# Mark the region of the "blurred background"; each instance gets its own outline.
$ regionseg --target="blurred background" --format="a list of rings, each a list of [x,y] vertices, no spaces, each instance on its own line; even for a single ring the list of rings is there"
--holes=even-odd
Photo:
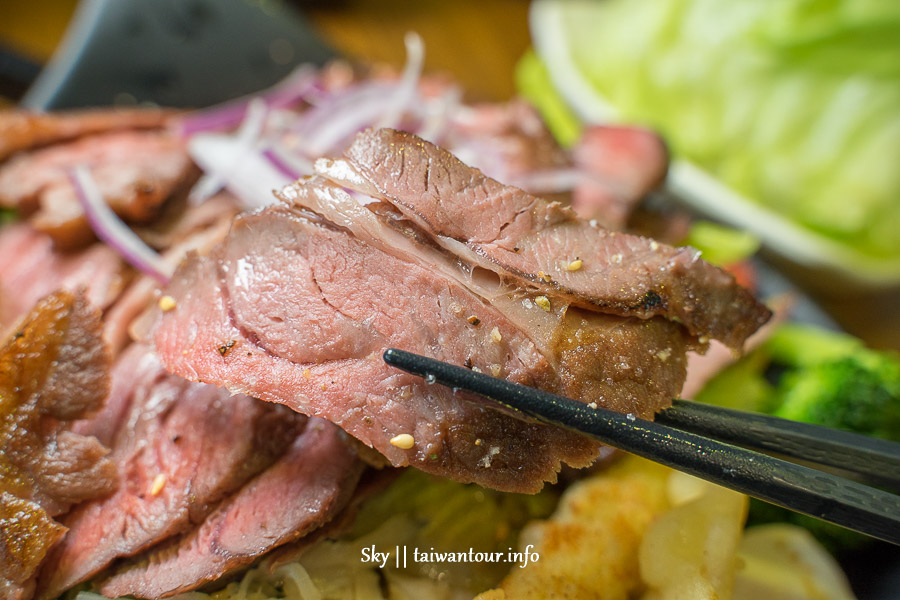
[[[384,63],[400,69],[407,58],[403,35],[413,30],[423,38],[426,72],[447,72],[473,101],[504,101],[522,91],[521,64],[532,48],[534,23],[529,23],[530,3],[520,0],[293,0],[83,0],[80,9],[78,0],[0,0],[0,109],[24,105],[37,108],[146,103],[199,107],[268,87],[305,60],[321,64],[335,56],[367,64]],[[876,161],[900,165],[896,142],[898,135],[900,60],[897,9],[885,9],[885,21],[869,15],[893,3],[874,1],[784,3],[794,6],[853,6],[836,26],[833,13],[787,14],[751,35],[788,55],[801,70],[807,66],[827,79],[857,68],[872,69],[875,77],[894,83],[889,96],[880,100],[868,128],[888,142]],[[798,265],[788,256],[771,251],[764,256],[819,305],[843,328],[875,348],[900,350],[900,275],[872,285],[843,274]],[[792,124],[833,104],[838,117],[869,102],[865,95],[833,94],[827,83],[821,89],[803,79],[782,87],[777,95],[786,112],[758,122],[759,131],[778,119],[789,137]],[[677,44],[678,31],[669,31],[661,12],[634,16],[623,10],[618,17],[637,20],[609,30],[603,39],[622,42],[621,63],[634,59],[641,44],[663,47],[635,25],[651,23],[669,44]],[[698,97],[708,94],[701,75],[706,67],[690,60],[676,65],[677,51],[646,68],[665,81],[670,72],[694,78]],[[729,35],[729,26],[711,27],[683,15],[682,21],[704,29],[701,35],[714,41]],[[588,18],[579,24],[577,16],[569,26],[574,41],[595,36]],[[660,0],[643,5],[682,11],[695,0]],[[689,115],[674,121],[697,125],[685,131],[709,131],[710,123]],[[732,14],[734,30],[760,15]],[[716,57],[727,75],[731,59],[706,51],[705,58]],[[851,194],[839,209],[857,210],[861,202]],[[831,42],[849,45],[853,52],[835,54]],[[571,43],[572,53],[592,51],[591,45]],[[900,194],[889,199],[891,214],[898,214]],[[859,564],[856,579],[865,579],[870,564]],[[589,64],[583,67],[601,87],[603,74],[593,74]],[[737,104],[755,102],[750,95],[739,95]],[[552,77],[560,64],[544,64]],[[669,143],[680,149],[677,129]],[[890,220],[879,223],[891,238]],[[549,47],[568,40],[550,37]],[[873,56],[885,63],[865,64]],[[881,559],[886,563],[896,559],[896,553]],[[734,7],[755,4],[735,0]],[[780,164],[792,165],[783,155]]]
[[[500,100],[510,97],[515,91],[513,74],[514,66],[530,43],[527,18],[529,3],[516,0],[461,0],[451,3],[434,0],[318,0],[287,2],[276,0],[237,0],[242,3],[270,14],[283,15],[285,10],[302,15],[322,41],[342,56],[368,62],[383,62],[400,66],[406,59],[402,36],[409,31],[417,31],[426,42],[426,70],[441,70],[453,74],[472,97],[487,100]],[[35,69],[47,62],[60,42],[77,5],[78,0],[52,0],[36,3],[25,0],[1,0],[0,5],[0,45],[4,50],[4,59],[12,64],[12,55],[31,64],[32,69],[22,69],[21,74],[36,77]],[[4,68],[2,93],[7,104],[24,95],[25,87],[14,82],[16,76],[8,65]]]
[[[76,72],[78,81],[110,79],[103,68],[115,72],[116,65],[104,64],[104,59],[123,59],[118,44],[144,56],[157,54],[157,61],[168,61],[179,76],[152,70],[150,79],[164,105],[169,98],[187,99],[182,104],[202,105],[210,103],[204,92],[221,98],[236,96],[270,84],[299,62],[310,60],[321,63],[334,55],[368,63],[383,62],[399,67],[405,60],[403,33],[414,30],[422,36],[426,50],[425,71],[444,71],[460,82],[470,99],[494,101],[507,99],[516,93],[515,67],[532,44],[528,18],[529,3],[516,0],[458,0],[452,3],[435,0],[350,0],[328,1],[230,0],[213,4],[202,0],[145,2],[146,10],[166,10],[178,16],[165,31],[186,46],[202,44],[208,64],[195,71],[177,56],[172,42],[164,52],[139,37],[153,32],[153,27],[113,27],[119,34],[83,51],[80,64],[73,49],[85,42],[69,40],[63,56],[57,52],[55,77],[44,77],[42,89],[25,94],[60,46],[78,4],[76,0],[0,0],[0,105],[12,106],[20,102],[52,107],[55,100],[69,105],[97,103],[96,97],[109,99],[109,103],[133,103],[141,100],[133,93],[111,93],[98,83],[81,87],[96,96],[51,96],[66,84],[64,74]],[[865,286],[821,271],[795,268],[790,260],[774,257],[774,261],[848,331],[861,337],[874,347],[900,349],[900,293],[897,285]],[[237,4],[229,30],[191,39],[192,27],[209,19],[209,7],[224,7]],[[225,89],[217,68],[231,69],[231,79],[242,81],[244,88]],[[183,89],[178,81],[198,81],[200,91]],[[259,60],[252,62],[254,44],[259,45]],[[133,0],[118,2],[118,6],[141,4]],[[876,35],[872,43],[882,43]]]

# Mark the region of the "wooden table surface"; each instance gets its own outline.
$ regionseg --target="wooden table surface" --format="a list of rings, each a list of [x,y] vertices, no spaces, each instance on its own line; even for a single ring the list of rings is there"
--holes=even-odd
[[[426,50],[426,69],[447,72],[461,82],[471,99],[504,100],[514,93],[513,70],[515,63],[529,44],[526,1],[516,0],[346,0],[297,2],[322,36],[340,52],[350,58],[402,65],[405,54],[402,37],[406,31],[416,31],[423,37]],[[859,290],[843,284],[837,285],[825,275],[806,278],[815,290],[810,293],[845,328],[876,347],[900,349],[900,289],[877,292]],[[0,0],[0,42],[38,62],[47,60],[61,37],[77,0]],[[253,0],[262,3],[270,0]]]

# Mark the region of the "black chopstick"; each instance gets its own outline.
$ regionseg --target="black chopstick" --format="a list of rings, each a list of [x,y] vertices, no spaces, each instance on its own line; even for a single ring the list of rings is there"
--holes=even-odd
[[[900,545],[900,497],[895,495],[830,474],[654,422],[600,408],[591,408],[584,403],[397,349],[387,349],[384,354],[385,363],[453,388],[464,389],[487,397],[534,418],[584,433],[606,444],[774,504],[837,524],[888,542]]]
[[[869,484],[900,490],[900,444],[877,438],[816,425],[782,419],[777,417],[683,400],[675,400],[672,407],[659,412],[654,421],[749,448],[766,451],[812,463],[836,468],[847,473],[855,474]]]

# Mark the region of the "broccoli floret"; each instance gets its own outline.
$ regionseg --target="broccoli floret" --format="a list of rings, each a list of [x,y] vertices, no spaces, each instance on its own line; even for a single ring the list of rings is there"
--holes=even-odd
[[[900,357],[893,353],[869,350],[858,338],[805,325],[787,324],[780,327],[766,344],[714,378],[698,396],[697,400],[748,410],[772,413],[781,417],[893,440],[900,441]],[[758,501],[752,501],[750,507],[749,524],[756,524],[777,521],[787,521],[807,528],[830,550],[837,553],[856,549],[870,542],[870,538],[825,522]],[[773,372],[779,374],[775,381],[766,378]]]
[[[787,372],[779,382],[775,414],[783,418],[817,424],[882,438],[900,441],[900,363],[894,355],[862,349],[851,355]]]
[[[788,369],[779,380],[773,401],[774,414],[781,417],[892,440],[900,442],[900,361],[895,354],[866,349],[858,340],[843,335],[795,328],[780,338],[776,338],[772,354],[775,358],[787,363]],[[868,543],[869,539],[859,534],[813,518],[754,502],[751,506],[751,519],[758,522],[784,520],[807,528],[824,546],[837,553],[854,550]],[[817,338],[823,343],[818,346],[806,346],[811,352],[793,354],[785,351],[791,340],[805,340],[809,342]],[[789,356],[797,356],[796,360],[786,361]]]

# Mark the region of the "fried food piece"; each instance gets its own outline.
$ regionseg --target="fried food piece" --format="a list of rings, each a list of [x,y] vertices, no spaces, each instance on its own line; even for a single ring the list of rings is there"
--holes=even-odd
[[[549,520],[536,522],[524,528],[518,548],[530,553],[529,562],[522,568],[513,567],[498,589],[482,593],[476,600],[530,599],[675,600],[710,600],[730,597],[738,564],[737,553],[747,509],[747,497],[634,456],[626,456],[612,467],[574,485],[566,491],[555,514]]]
[[[626,457],[599,475],[576,483],[564,495],[556,512],[549,520],[532,523],[521,534],[519,547],[538,554],[540,558],[523,568],[513,567],[498,589],[481,594],[477,600],[502,600],[602,598],[606,600],[626,600],[633,597],[643,589],[639,569],[638,552],[645,533],[653,521],[669,507],[666,491],[666,483],[670,470],[654,463],[633,457]]]
[[[0,349],[0,473],[0,518],[5,523],[0,532],[0,589],[4,598],[29,598],[33,587],[32,578],[45,555],[66,530],[51,517],[66,511],[71,504],[108,493],[116,487],[116,467],[107,457],[108,450],[94,438],[82,436],[66,430],[66,422],[81,418],[101,408],[109,389],[109,355],[102,341],[99,311],[91,308],[83,293],[56,292],[38,303],[15,333]]]

